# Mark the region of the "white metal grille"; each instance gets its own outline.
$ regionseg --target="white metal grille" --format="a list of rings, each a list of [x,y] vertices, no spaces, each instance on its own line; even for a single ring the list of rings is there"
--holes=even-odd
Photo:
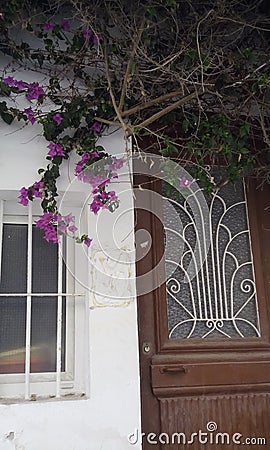
[[[260,336],[259,319],[255,285],[244,187],[242,182],[234,186],[229,184],[223,187],[218,193],[205,195],[209,209],[209,223],[204,222],[198,195],[202,191],[193,192],[185,199],[177,193],[170,190],[169,208],[164,201],[164,214],[166,249],[165,251],[167,278],[167,293],[169,332],[170,338],[217,338],[256,337]],[[181,220],[181,229],[175,229],[174,221],[170,215],[171,204]],[[206,247],[204,236],[210,235],[210,246],[205,258]],[[195,225],[199,223],[202,230],[199,236]],[[165,185],[163,190],[164,198],[168,198]],[[199,251],[195,254],[196,244]]]
[[[15,373],[20,375],[16,379],[21,380],[22,372],[24,372],[24,377],[22,381],[24,385],[24,397],[27,401],[32,398],[31,381],[40,381],[55,380],[54,396],[59,399],[64,382],[71,377],[64,373],[67,367],[63,367],[63,361],[72,359],[74,364],[75,355],[70,355],[71,348],[66,348],[67,344],[66,340],[67,336],[66,329],[66,310],[65,312],[66,299],[71,299],[77,297],[85,297],[84,293],[79,294],[74,291],[70,292],[63,292],[63,288],[66,290],[64,281],[66,268],[63,262],[63,238],[58,246],[58,255],[55,261],[55,265],[54,269],[58,275],[57,286],[57,291],[51,292],[48,279],[48,292],[33,292],[33,219],[32,206],[30,203],[27,214],[28,216],[23,226],[27,226],[27,256],[26,279],[26,292],[17,292],[11,288],[9,292],[3,292],[3,285],[0,291],[0,307],[2,300],[11,299],[22,301],[26,301],[25,332],[25,340],[24,349],[20,349],[24,359],[23,370],[16,370]],[[45,302],[49,299],[55,299],[57,303],[57,315],[52,315],[51,320],[56,322],[55,353],[56,357],[55,372],[51,372],[40,377],[35,380],[31,371],[32,329],[35,318],[33,314],[33,300],[40,298]],[[6,262],[3,258],[3,228],[8,221],[5,215],[5,201],[0,199],[0,277],[2,274],[1,266],[3,268]],[[0,369],[6,354],[9,353],[9,358],[5,363],[9,364],[18,351],[15,349],[9,352],[1,352],[1,334],[4,331],[0,329]],[[10,371],[5,368],[4,382],[12,381],[15,375],[12,371],[12,364],[10,364]],[[4,396],[5,390],[1,390],[1,381],[0,383],[0,396]],[[16,321],[13,321],[12,326],[16,333]],[[50,385],[50,390],[47,395],[52,395]],[[74,326],[74,317],[71,321]],[[74,333],[74,329],[68,331]],[[74,386],[70,383],[66,385]],[[12,315],[12,309],[9,314]]]

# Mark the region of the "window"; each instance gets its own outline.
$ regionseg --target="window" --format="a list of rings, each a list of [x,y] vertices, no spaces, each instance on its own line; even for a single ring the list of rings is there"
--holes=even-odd
[[[89,308],[87,306],[87,290],[77,281],[76,268],[80,266],[80,281],[87,270],[83,261],[85,257],[80,246],[71,239],[62,239],[58,245],[46,242],[43,238],[43,232],[34,226],[40,212],[37,205],[30,204],[27,208],[18,205],[15,199],[2,199],[0,207],[0,256],[1,272],[0,295],[0,397],[34,399],[38,397],[59,397],[85,393],[87,372],[84,367],[84,361],[87,357],[87,316]],[[72,212],[79,213],[78,208],[72,206]]]

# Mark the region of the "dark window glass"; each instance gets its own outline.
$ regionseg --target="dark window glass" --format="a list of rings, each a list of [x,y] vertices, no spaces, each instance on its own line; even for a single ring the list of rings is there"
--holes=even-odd
[[[10,297],[0,297],[0,373],[19,373],[24,372],[26,325],[26,297]],[[57,295],[48,297],[32,296],[31,332],[31,372],[50,372],[56,370],[56,347],[57,325]],[[3,229],[2,261],[0,293],[27,293],[27,224],[4,224]],[[42,231],[33,226],[32,257],[32,293],[57,293],[58,287],[58,246],[44,240]],[[65,367],[65,320],[66,316],[65,305],[65,299],[63,299],[62,357],[62,371]],[[62,288],[65,292],[65,275]]]

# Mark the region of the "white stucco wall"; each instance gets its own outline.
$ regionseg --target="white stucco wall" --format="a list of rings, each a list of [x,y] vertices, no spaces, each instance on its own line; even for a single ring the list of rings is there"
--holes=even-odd
[[[126,265],[130,276],[125,289],[129,298],[122,302],[117,300],[118,292],[123,291],[123,283],[114,279],[110,286],[105,286],[104,290],[112,294],[113,298],[107,297],[90,298],[89,333],[89,342],[90,350],[88,398],[73,400],[57,400],[0,404],[0,450],[127,450],[131,448],[138,449],[140,445],[130,445],[127,438],[129,434],[140,428],[140,404],[136,304],[135,297],[134,264]],[[44,166],[44,157],[47,152],[47,143],[40,134],[39,125],[28,126],[22,130],[9,134],[19,128],[18,122],[8,126],[1,121],[0,185],[1,190],[16,191],[38,179],[37,168]],[[103,242],[93,241],[92,255],[99,263],[104,248],[108,254],[124,251],[132,257],[133,245],[133,228],[132,197],[128,177],[120,189],[127,189],[118,212],[121,216],[117,224],[119,242],[114,242],[107,230],[112,230],[116,215],[105,211],[104,219],[100,218],[98,227],[99,235],[104,237]],[[124,143],[121,131],[104,138],[102,142],[109,153],[117,154],[124,152]],[[65,163],[65,174],[59,188],[64,191],[69,187],[69,176],[73,176],[73,167]],[[90,223],[89,233],[95,237],[96,224],[94,217]],[[110,271],[109,258],[103,258],[102,265]],[[95,285],[95,273],[91,280]],[[97,293],[104,293],[98,287]],[[102,286],[102,277],[98,281]],[[104,226],[106,231],[101,232]],[[121,215],[124,211],[130,211]]]

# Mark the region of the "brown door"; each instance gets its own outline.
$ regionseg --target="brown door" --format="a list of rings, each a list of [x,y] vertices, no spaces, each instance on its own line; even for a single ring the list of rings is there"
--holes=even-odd
[[[186,449],[238,449],[240,444],[259,449],[270,448],[270,197],[270,187],[266,185],[263,191],[256,189],[256,183],[250,181],[246,187],[241,182],[236,186],[226,185],[214,196],[210,193],[206,199],[208,208],[207,217],[199,210],[200,202],[192,190],[190,195],[179,196],[160,182],[145,176],[135,176],[135,185],[139,185],[136,194],[136,222],[137,274],[142,410],[142,434],[143,450],[155,448]],[[204,247],[208,257],[199,259]],[[161,201],[162,196],[171,198]]]

